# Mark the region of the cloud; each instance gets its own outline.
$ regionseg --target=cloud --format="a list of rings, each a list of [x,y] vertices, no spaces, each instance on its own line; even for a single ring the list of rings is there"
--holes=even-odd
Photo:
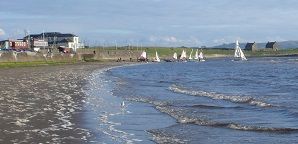
[[[119,34],[124,35],[133,34],[134,32],[129,30],[117,29],[99,29],[95,30],[96,33],[105,34]]]
[[[213,42],[215,44],[219,44],[228,43],[229,41],[224,38],[220,38],[218,39],[214,39]]]
[[[4,30],[0,28],[0,36],[5,35],[5,31]]]
[[[177,42],[177,38],[173,36],[169,36],[171,37],[164,37],[163,40],[167,42]]]
[[[150,36],[149,41],[154,42],[164,42],[173,43],[178,42],[177,38],[174,36]]]
[[[239,36],[227,36],[223,37],[215,39],[212,40],[212,44],[216,46],[217,45],[232,43],[233,43],[237,40],[241,43],[250,42],[254,42],[251,40],[246,39],[248,38],[243,38]]]
[[[157,43],[162,46],[200,46],[205,44],[200,40],[200,39],[195,36],[180,37],[172,36],[150,36],[148,40],[149,43]]]

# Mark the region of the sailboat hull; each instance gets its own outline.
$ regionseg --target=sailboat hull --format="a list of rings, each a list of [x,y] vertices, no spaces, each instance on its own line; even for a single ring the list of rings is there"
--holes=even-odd
[[[147,62],[149,60],[144,58],[140,58],[139,57],[138,62]]]
[[[177,60],[173,59],[164,59],[165,62],[177,62]]]

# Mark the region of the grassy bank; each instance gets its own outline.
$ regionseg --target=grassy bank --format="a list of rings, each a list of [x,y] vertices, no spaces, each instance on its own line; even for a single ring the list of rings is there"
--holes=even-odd
[[[28,67],[43,66],[57,65],[68,64],[72,64],[77,62],[62,61],[56,62],[58,61],[32,61],[30,62],[1,62],[0,64],[0,68],[8,68],[23,67]]]
[[[159,47],[144,47],[140,48],[136,47],[123,47],[119,48],[111,47],[107,47],[103,48],[101,47],[99,48],[95,48],[81,49],[82,52],[89,53],[95,51],[100,54],[105,55],[101,57],[112,58],[123,57],[127,59],[130,57],[134,58],[134,59],[140,55],[142,51],[146,51],[149,58],[149,59],[153,59],[155,56],[155,51],[157,51],[161,59],[162,58],[171,58],[173,55],[175,51],[178,55],[182,53],[182,49],[183,51],[184,49],[189,57],[190,51],[191,53],[192,48],[184,48],[178,47],[180,48]],[[244,50],[245,55],[248,57],[253,57],[274,56],[283,56],[298,55],[298,49],[282,49],[277,51],[263,50],[256,51],[254,52],[250,51],[246,51]],[[216,57],[229,57],[233,56],[234,52],[234,49],[216,48],[208,48],[200,49],[198,50],[202,50],[207,58]],[[195,54],[196,48],[194,48],[193,51],[193,55]]]
[[[68,55],[55,54],[54,58],[48,58],[33,56],[20,55],[17,60],[13,59],[12,54],[6,54],[6,57],[0,57],[1,62],[0,63],[0,68],[26,67],[41,66],[48,65],[52,65],[71,64],[81,62],[109,62],[118,60],[120,57],[122,61],[131,61],[136,62],[142,51],[146,51],[149,59],[152,60],[155,56],[155,51],[157,51],[161,59],[171,58],[176,51],[179,56],[184,49],[188,57],[193,48],[180,48],[158,47],[144,47],[140,48],[136,47],[124,47],[120,48],[110,47],[106,47],[104,48],[94,48],[78,49],[77,54],[72,57]],[[259,57],[282,56],[298,56],[298,49],[285,49],[281,50],[275,51],[262,50],[253,52],[251,51],[243,51],[247,57]],[[234,49],[217,49],[207,48],[198,50],[202,50],[207,58],[220,57],[232,57],[234,53]],[[193,56],[196,50],[194,47],[193,52]]]

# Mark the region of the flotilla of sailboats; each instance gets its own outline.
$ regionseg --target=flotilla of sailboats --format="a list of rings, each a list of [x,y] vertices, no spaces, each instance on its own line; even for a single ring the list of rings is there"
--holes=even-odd
[[[192,49],[188,58],[185,50],[182,50],[182,52],[179,58],[179,60],[176,52],[174,52],[172,59],[165,59],[163,60],[167,62],[171,62],[184,61],[182,62],[191,61],[197,61],[201,62],[205,61],[205,58],[202,49],[199,53],[199,51],[197,48],[194,57],[192,56],[193,50],[194,49]],[[232,59],[236,61],[240,60],[244,61],[247,60],[247,59],[244,54],[239,45],[238,39],[235,44],[234,59]],[[143,51],[138,59],[138,61],[147,61],[148,63],[147,55],[146,51]],[[155,51],[155,57],[153,61],[154,62],[161,62],[161,59],[160,59],[157,51]]]

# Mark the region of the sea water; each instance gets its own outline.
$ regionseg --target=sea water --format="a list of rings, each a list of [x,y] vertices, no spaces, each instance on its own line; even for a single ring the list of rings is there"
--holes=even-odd
[[[104,141],[114,143],[113,138],[118,140],[118,142],[143,143],[209,143],[213,144],[222,143],[298,143],[298,57],[268,57],[266,58],[251,58],[247,61],[233,61],[230,59],[214,59],[203,62],[163,63],[156,63],[115,68],[106,71],[103,77],[95,79],[94,83],[108,87],[103,90],[93,91],[93,95],[111,103],[115,103],[115,105],[105,106],[106,110],[102,108],[97,109],[99,116],[108,121],[99,120],[97,128],[102,132],[99,137],[105,137]],[[128,105],[124,111],[119,109],[119,106],[123,100]],[[110,81],[104,84],[103,79]],[[110,94],[103,94],[108,91]]]

